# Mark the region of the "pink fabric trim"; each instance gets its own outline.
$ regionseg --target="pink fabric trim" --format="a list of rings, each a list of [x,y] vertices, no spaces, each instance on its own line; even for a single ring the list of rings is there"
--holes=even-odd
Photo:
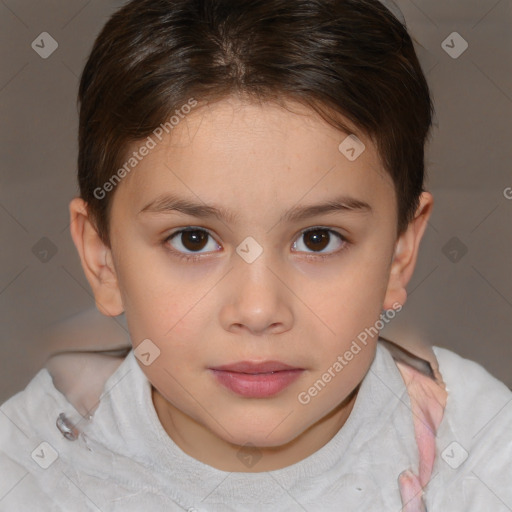
[[[424,489],[430,479],[436,454],[436,436],[437,430],[442,420],[447,399],[447,392],[443,383],[434,380],[408,365],[395,361],[405,383],[410,398],[416,441],[419,452],[419,477],[410,468],[401,473],[398,479],[403,508],[401,512],[427,512],[422,498]]]

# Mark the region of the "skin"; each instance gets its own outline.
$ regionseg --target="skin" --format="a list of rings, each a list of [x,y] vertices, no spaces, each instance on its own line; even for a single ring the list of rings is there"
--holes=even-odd
[[[374,325],[383,311],[406,303],[406,286],[412,276],[420,242],[434,203],[431,194],[424,191],[416,216],[403,235],[396,237],[397,214],[394,186],[370,140],[359,135],[367,149],[354,161],[349,161],[337,148],[346,136],[300,105],[293,104],[293,112],[270,103],[254,104],[232,97],[191,112],[116,188],[113,200],[109,249],[100,240],[82,199],[75,198],[70,202],[71,233],[99,310],[108,317],[125,313],[134,348],[147,338],[159,348],[161,354],[148,366],[138,363],[152,385],[153,405],[165,431],[184,452],[206,464],[225,471],[256,472],[282,468],[308,457],[327,443],[345,423],[353,407],[360,384],[374,359],[377,339],[372,337],[351,362],[306,405],[298,402],[298,393],[308,390],[365,329]],[[297,381],[270,398],[243,398],[219,384],[207,368],[243,360],[276,360],[305,369]],[[139,213],[150,201],[167,192],[204,204],[220,206],[238,216],[234,219],[201,218],[176,212]],[[279,221],[282,214],[293,207],[322,203],[342,194],[370,203],[372,212],[341,211],[322,214],[293,222]],[[184,261],[176,255],[194,253],[189,238],[165,238],[189,225],[211,233],[198,248],[199,261]],[[235,250],[250,235],[264,249],[261,255],[249,264]],[[261,458],[249,468],[236,455],[247,442],[255,446]],[[328,241],[319,246],[301,232],[320,226]],[[330,230],[340,233],[347,241],[340,241]]]

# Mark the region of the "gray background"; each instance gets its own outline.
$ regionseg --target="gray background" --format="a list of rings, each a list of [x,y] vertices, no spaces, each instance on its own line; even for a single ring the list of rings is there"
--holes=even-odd
[[[512,187],[511,156],[512,71],[512,0],[401,0],[396,2],[404,15],[431,88],[436,109],[435,127],[427,153],[428,188],[435,196],[434,212],[422,243],[417,268],[408,288],[409,298],[401,313],[381,333],[397,341],[411,337],[450,349],[481,364],[512,388],[512,236],[512,199],[505,198],[507,187]],[[0,0],[0,104],[1,134],[0,233],[2,244],[0,275],[0,319],[2,327],[0,369],[0,403],[25,387],[51,353],[66,348],[89,348],[116,347],[130,342],[123,316],[110,319],[99,315],[69,232],[68,202],[76,195],[77,121],[76,96],[79,76],[94,40],[109,15],[123,3],[119,1],[71,0]],[[48,32],[58,43],[58,48],[48,59],[42,59],[30,45],[43,32]],[[458,32],[470,45],[458,58],[451,57],[441,45],[453,31]]]

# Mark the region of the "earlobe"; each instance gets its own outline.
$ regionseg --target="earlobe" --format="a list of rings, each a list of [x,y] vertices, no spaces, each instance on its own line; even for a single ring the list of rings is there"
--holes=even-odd
[[[400,236],[395,245],[395,249],[391,266],[389,281],[383,306],[384,309],[393,309],[393,303],[405,304],[407,297],[407,292],[406,287],[412,277],[416,263],[418,255],[420,243],[422,238],[432,211],[433,205],[433,196],[428,192],[423,192],[420,198],[420,202],[415,217],[411,222],[405,232]]]
[[[72,238],[79,254],[83,270],[94,294],[97,309],[106,316],[116,316],[122,314],[124,310],[110,248],[104,244],[90,219],[88,215],[87,203],[77,196],[69,203],[70,221],[70,230]]]

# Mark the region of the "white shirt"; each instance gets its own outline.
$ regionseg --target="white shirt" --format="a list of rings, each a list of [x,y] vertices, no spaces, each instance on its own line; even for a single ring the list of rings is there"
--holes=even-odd
[[[346,423],[330,441],[316,452],[296,464],[270,472],[231,473],[218,470],[195,459],[183,452],[166,433],[159,420],[151,400],[151,387],[132,350],[105,383],[105,392],[91,420],[84,419],[76,426],[86,434],[74,441],[67,440],[55,424],[60,412],[75,422],[82,417],[54,385],[47,368],[41,369],[24,390],[13,396],[0,407],[0,512],[157,511],[220,512],[261,511],[312,512],[317,511],[400,512],[402,507],[397,478],[404,469],[418,467],[418,455],[408,393],[400,373],[390,353],[379,342],[374,360],[362,383],[353,409]],[[447,405],[437,436],[437,452],[431,479],[423,492],[428,512],[512,512],[512,391],[476,363],[463,358],[449,350],[433,346],[448,393]]]

